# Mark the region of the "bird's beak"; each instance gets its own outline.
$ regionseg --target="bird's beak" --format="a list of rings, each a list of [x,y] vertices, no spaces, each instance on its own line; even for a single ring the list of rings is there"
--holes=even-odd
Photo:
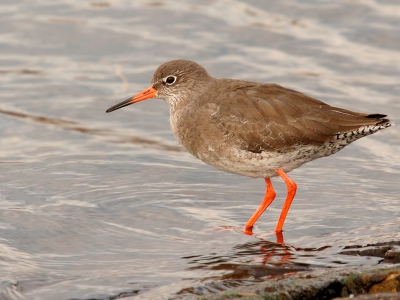
[[[157,96],[157,89],[156,91],[153,87],[149,87],[149,88],[124,101],[110,108],[105,112],[108,113],[126,106],[142,101],[148,99],[153,98]]]

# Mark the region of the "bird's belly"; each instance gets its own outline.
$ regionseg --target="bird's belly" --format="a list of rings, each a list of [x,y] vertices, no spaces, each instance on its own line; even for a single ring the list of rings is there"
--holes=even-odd
[[[227,148],[222,151],[220,147],[217,151],[209,146],[207,150],[195,153],[196,156],[206,163],[224,171],[245,176],[257,178],[268,178],[277,176],[276,169],[282,168],[287,173],[307,162],[323,156],[325,156],[325,147],[317,147],[310,145],[304,145],[282,151],[274,151],[272,152],[264,151],[260,153],[255,153],[248,151],[235,148]]]
[[[171,114],[171,127],[178,141],[193,155],[200,159],[204,162],[221,170],[232,173],[255,178],[268,178],[277,176],[276,170],[281,169],[287,173],[307,162],[323,156],[327,156],[335,152],[327,153],[327,151],[332,146],[328,143],[319,146],[311,145],[305,145],[289,146],[281,150],[268,151],[264,151],[257,153],[246,150],[246,143],[242,140],[238,140],[224,134],[219,130],[211,125],[203,126],[197,126],[197,122],[189,122],[184,126],[178,122],[181,119],[176,119],[176,114]],[[195,120],[194,116],[185,116],[185,120]]]

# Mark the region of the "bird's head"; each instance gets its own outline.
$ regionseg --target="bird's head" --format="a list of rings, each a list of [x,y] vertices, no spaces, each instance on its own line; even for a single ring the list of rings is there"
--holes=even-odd
[[[171,108],[188,103],[193,97],[193,92],[201,93],[202,90],[212,78],[203,67],[192,61],[179,59],[167,62],[161,65],[154,73],[150,87],[130,98],[108,109],[106,112],[110,112],[129,105],[135,103],[152,98],[157,98],[165,100]]]

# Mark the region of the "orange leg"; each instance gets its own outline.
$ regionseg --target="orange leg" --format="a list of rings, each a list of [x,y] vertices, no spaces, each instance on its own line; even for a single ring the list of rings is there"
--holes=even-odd
[[[275,232],[276,238],[276,243],[283,244],[284,244],[284,240],[283,236],[282,231],[278,232]]]
[[[262,214],[272,202],[275,198],[276,194],[273,188],[271,180],[269,178],[265,178],[266,186],[266,192],[264,198],[262,202],[255,212],[254,212],[252,216],[248,221],[245,226],[245,230],[244,233],[250,235],[252,235],[252,228],[255,223]]]
[[[281,232],[288,212],[291,204],[296,193],[297,187],[296,183],[281,169],[277,169],[276,171],[284,181],[285,182],[287,186],[287,190],[288,190],[286,199],[282,208],[281,214],[275,229],[275,232]]]

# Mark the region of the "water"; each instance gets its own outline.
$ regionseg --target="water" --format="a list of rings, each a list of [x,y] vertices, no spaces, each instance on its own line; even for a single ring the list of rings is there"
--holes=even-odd
[[[3,1],[0,5],[0,82],[1,86],[0,123],[1,144],[0,157],[1,178],[0,195],[0,299],[116,299],[130,296],[150,299],[187,297],[212,292],[309,269],[354,265],[377,264],[382,258],[340,254],[347,247],[400,239],[399,181],[400,167],[400,133],[397,126],[358,141],[335,155],[309,163],[291,173],[299,188],[285,225],[283,237],[272,235],[287,189],[280,179],[273,179],[278,197],[256,224],[254,237],[242,234],[241,229],[263,197],[265,182],[220,172],[192,157],[179,146],[169,128],[169,109],[161,100],[150,100],[110,114],[103,113],[107,108],[148,87],[152,73],[159,64],[172,59],[183,58],[198,61],[214,76],[278,83],[303,92],[334,105],[358,111],[389,114],[394,123],[399,123],[400,107],[400,6],[398,1],[240,1],[41,1]]]

